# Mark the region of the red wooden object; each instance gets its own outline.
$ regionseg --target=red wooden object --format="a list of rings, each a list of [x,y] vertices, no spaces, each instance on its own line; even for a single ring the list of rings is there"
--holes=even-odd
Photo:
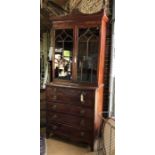
[[[68,139],[73,141],[86,143],[90,145],[92,151],[94,148],[94,143],[96,138],[97,138],[101,122],[99,115],[102,111],[103,107],[103,92],[104,82],[103,84],[104,76],[104,63],[105,55],[106,29],[106,25],[108,18],[102,12],[92,15],[72,15],[64,17],[50,17],[51,21],[51,28],[55,30],[69,29],[69,28],[73,29],[73,37],[72,66],[71,79],[69,80],[56,78],[55,72],[55,68],[54,57],[53,58],[52,73],[53,71],[53,81],[47,85],[46,93],[47,105],[47,137],[54,136],[58,136],[62,138]],[[85,49],[80,49],[80,35],[81,31],[87,30],[89,27],[91,31],[95,30],[90,28],[100,28],[99,35],[96,37],[99,38],[98,45],[94,44],[99,47],[98,53],[93,53],[97,55],[97,71],[92,70],[91,75],[97,78],[96,79],[85,81],[79,80],[79,65],[80,57],[79,53]],[[95,50],[87,40],[87,47],[90,47],[88,52]],[[87,71],[87,67],[83,72]],[[91,58],[91,52],[89,56]],[[56,45],[53,46],[56,48]]]

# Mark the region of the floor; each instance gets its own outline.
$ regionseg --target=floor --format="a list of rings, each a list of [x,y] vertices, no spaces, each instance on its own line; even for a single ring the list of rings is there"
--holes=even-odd
[[[79,146],[74,144],[68,143],[68,142],[57,139],[48,139],[46,140],[47,150],[47,155],[97,155],[97,153],[91,152],[90,151],[89,147],[87,146]]]

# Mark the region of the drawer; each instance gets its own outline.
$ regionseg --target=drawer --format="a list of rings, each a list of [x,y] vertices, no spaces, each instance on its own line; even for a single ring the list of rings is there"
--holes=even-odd
[[[47,87],[47,94],[46,92],[47,97],[47,101],[53,101],[70,103],[78,104],[90,107],[94,107],[95,97],[95,91],[93,90],[87,90],[68,88],[52,87]]]
[[[59,113],[52,112],[48,112],[47,117],[48,124],[58,123],[63,124],[64,124],[68,125],[77,129],[81,129],[90,130],[93,128],[93,119],[84,118],[80,117],[73,116]]]
[[[89,118],[93,118],[94,114],[94,113],[93,109],[81,107],[82,106],[76,106],[73,104],[65,104],[53,102],[49,102],[48,101],[47,106],[48,111],[59,112],[63,113],[68,114],[79,116]]]
[[[48,128],[49,131],[51,136],[57,135],[58,136],[64,137],[70,139],[74,141],[74,140],[79,141],[85,142],[89,143],[93,134],[92,133],[91,131],[79,130],[78,130],[67,125],[59,124],[55,123],[55,124],[50,125]]]

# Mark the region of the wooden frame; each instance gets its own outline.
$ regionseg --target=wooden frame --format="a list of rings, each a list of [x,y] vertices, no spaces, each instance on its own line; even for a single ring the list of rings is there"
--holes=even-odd
[[[78,82],[76,81],[77,73],[77,64],[78,46],[78,32],[79,28],[90,28],[94,27],[99,26],[101,27],[100,32],[100,46],[98,58],[99,62],[98,60],[97,78],[97,83],[91,84],[98,86],[103,83],[103,78],[104,70],[103,72],[104,64],[104,60],[105,46],[106,28],[106,23],[108,20],[109,19],[105,16],[103,16],[103,12],[101,12],[96,14],[90,15],[85,15],[83,14],[63,16],[54,17],[50,17],[51,22],[52,24],[52,28],[53,30],[64,29],[73,29],[73,39],[74,37],[73,46],[73,60],[72,69],[73,71],[72,76],[72,80],[68,81],[62,80],[57,80],[54,78],[53,78],[53,82],[71,83]],[[54,68],[52,72],[53,77],[54,77]],[[51,66],[54,66],[54,62],[53,60],[53,65]],[[89,82],[88,84],[90,84]]]
[[[101,120],[98,115],[103,111],[103,106],[104,82],[103,84],[104,76],[105,51],[106,33],[106,25],[108,18],[101,12],[94,15],[72,15],[64,17],[50,17],[53,29],[64,29],[73,28],[73,36],[74,40],[73,47],[73,61],[77,61],[72,64],[73,72],[72,76],[73,80],[68,81],[64,80],[59,80],[53,79],[53,81],[47,85],[46,95],[47,99],[47,107],[50,107],[47,111],[47,128],[46,132],[48,138],[51,133],[60,136],[63,134],[69,137],[74,141],[82,142],[87,142],[90,146],[92,151],[94,148],[94,143],[99,134],[99,130],[101,125]],[[97,74],[97,81],[93,83],[87,82],[81,82],[77,81],[77,66],[78,48],[78,44],[79,28],[90,28],[100,26],[99,45],[98,61]],[[79,112],[76,112],[79,108],[85,111],[92,110],[88,115],[79,116]],[[85,130],[82,125],[77,122],[81,120],[91,124],[89,129],[87,125]],[[71,109],[76,111],[68,111],[72,108],[65,108],[71,105],[73,109]],[[63,110],[59,108],[55,109],[55,106],[61,106]],[[83,134],[78,136],[73,135],[77,133],[78,134]],[[53,121],[56,115],[58,118]],[[86,116],[92,117],[89,120]],[[80,138],[79,136],[86,136],[86,138],[82,137]],[[53,70],[53,78],[54,76],[54,68]],[[66,120],[62,123],[62,119]],[[73,121],[75,123],[69,123]],[[68,124],[70,126],[64,126]],[[84,131],[86,135],[83,135]],[[54,67],[54,60],[53,65]]]

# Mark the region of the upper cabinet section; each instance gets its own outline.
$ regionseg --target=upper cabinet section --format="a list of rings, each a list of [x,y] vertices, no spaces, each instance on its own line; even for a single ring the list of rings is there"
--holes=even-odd
[[[54,33],[52,40],[54,40],[53,45],[54,48],[53,53],[53,63],[52,68],[53,82],[61,82],[86,84],[93,85],[97,85],[103,83],[104,58],[105,47],[106,25],[106,21],[103,20],[103,14],[98,15],[73,16],[69,17],[60,17],[52,21],[52,30]]]

